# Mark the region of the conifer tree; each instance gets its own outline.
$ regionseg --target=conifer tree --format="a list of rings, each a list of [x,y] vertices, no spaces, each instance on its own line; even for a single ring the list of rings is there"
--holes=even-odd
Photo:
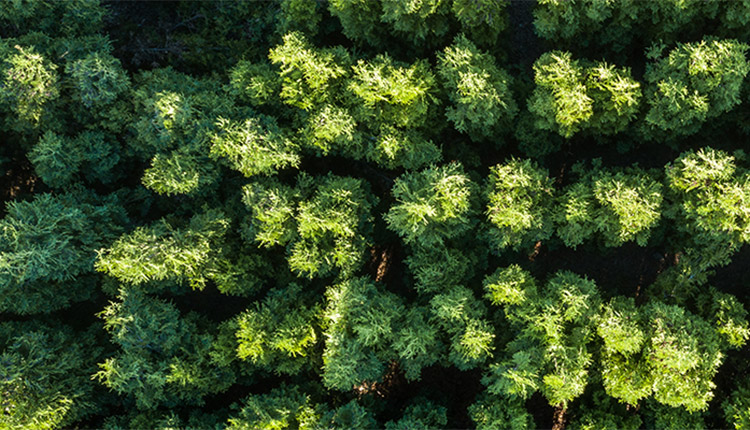
[[[453,163],[445,166],[434,166],[420,172],[406,173],[395,180],[392,193],[397,202],[387,213],[385,218],[389,228],[401,236],[406,244],[433,246],[442,244],[444,240],[456,237],[470,229],[473,223],[475,186],[463,171],[461,164]]]
[[[595,166],[591,171],[584,174],[581,180],[567,187],[559,198],[559,204],[553,216],[557,225],[556,233],[566,246],[575,247],[593,237],[596,233],[600,234],[605,246],[615,247],[629,241],[634,241],[641,246],[645,246],[653,229],[660,219],[663,197],[661,184],[654,179],[654,173],[634,167],[624,169],[600,170]]]
[[[746,208],[747,195],[750,190],[746,173],[738,172],[734,157],[711,148],[706,148],[696,151],[687,151],[664,168],[673,203],[665,215],[677,221],[677,229],[683,236],[682,243],[686,250],[700,260],[703,268],[727,264],[731,255],[744,243],[748,241],[748,226],[750,222]]]
[[[619,69],[607,63],[574,60],[569,52],[553,51],[542,55],[534,64],[534,78],[536,87],[528,101],[528,108],[535,118],[534,124],[537,128],[555,132],[564,137],[569,138],[580,131],[589,130],[597,134],[607,135],[621,132],[634,118],[638,110],[641,94],[640,84],[632,78],[629,69]]]
[[[273,180],[252,183],[244,188],[243,202],[252,213],[245,229],[245,239],[264,247],[279,245],[287,246],[289,267],[294,273],[311,278],[337,272],[344,274],[353,274],[363,264],[363,254],[369,240],[370,232],[371,209],[377,201],[363,181],[352,178],[329,175],[316,180],[307,175],[300,174],[295,189]]]
[[[104,272],[122,282],[134,285],[139,285],[154,281],[172,281],[180,283],[188,283],[194,288],[203,289],[208,279],[218,276],[217,270],[222,269],[222,239],[229,226],[229,221],[221,211],[210,210],[191,218],[189,224],[182,228],[177,228],[164,218],[146,227],[139,227],[129,233],[122,236],[108,248],[102,249],[96,262],[97,270]]]
[[[56,321],[46,324],[36,321],[21,322],[10,321],[0,323],[0,403],[2,409],[0,416],[0,428],[20,428],[43,430],[66,427],[99,410],[99,406],[95,392],[95,385],[90,379],[90,375],[95,369],[95,363],[102,349],[94,344],[93,332],[76,333],[69,327]]]
[[[750,67],[745,56],[749,46],[734,40],[722,40],[708,38],[696,43],[679,44],[665,56],[657,49],[648,54],[656,61],[647,69],[645,76],[647,84],[646,103],[650,106],[645,118],[646,137],[661,138],[666,130],[673,136],[687,135],[696,133],[704,122],[727,112],[740,103],[740,89],[745,78],[750,71]]]
[[[8,202],[6,215],[0,222],[0,311],[23,314],[49,312],[68,306],[72,302],[84,300],[90,297],[96,288],[96,278],[93,274],[97,250],[117,236],[128,219],[115,199],[100,199],[96,196],[80,191],[79,198],[70,193],[54,196],[50,194],[39,194],[31,201]],[[90,203],[97,200],[99,204]]]
[[[554,188],[547,172],[529,160],[510,159],[510,161],[491,167],[485,193],[487,200],[486,214],[489,221],[488,235],[493,251],[511,247],[515,249],[528,246],[536,241],[548,239],[552,235],[553,227],[551,214]]]
[[[94,375],[102,384],[134,401],[136,407],[141,410],[152,410],[160,406],[173,407],[177,405],[201,403],[204,396],[223,391],[233,383],[235,376],[232,369],[213,362],[210,352],[215,336],[211,331],[200,327],[204,324],[196,314],[182,315],[173,304],[149,296],[135,288],[125,287],[120,290],[118,301],[112,302],[99,315],[104,321],[104,327],[110,334],[113,342],[119,347],[116,353],[99,364],[100,370]]]
[[[511,79],[509,74],[496,66],[494,58],[488,53],[480,51],[475,45],[461,34],[455,39],[453,44],[438,54],[438,71],[449,93],[449,97],[453,105],[447,109],[446,116],[454,124],[456,129],[467,134],[473,140],[495,137],[502,132],[508,129],[518,109],[510,90]]]
[[[377,382],[383,377],[389,361],[395,358],[391,345],[396,333],[393,329],[398,319],[403,312],[403,305],[398,297],[392,293],[383,290],[381,286],[365,278],[353,278],[332,286],[326,290],[326,307],[324,311],[324,326],[325,348],[323,354],[323,382],[326,387],[341,390],[351,390],[356,386],[366,382]]]
[[[506,345],[505,358],[490,365],[489,371],[483,379],[483,383],[488,386],[488,393],[525,399],[538,390],[554,406],[560,406],[564,409],[584,392],[590,379],[589,372],[593,357],[592,344],[594,332],[593,319],[597,314],[600,302],[599,291],[594,283],[571,272],[559,272],[549,279],[543,289],[538,287],[531,275],[515,264],[504,269],[499,269],[484,281],[487,297],[494,305],[503,305],[509,323],[519,334]]]

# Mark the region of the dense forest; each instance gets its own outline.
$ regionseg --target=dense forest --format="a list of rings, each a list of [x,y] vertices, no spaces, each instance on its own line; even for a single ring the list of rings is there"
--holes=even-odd
[[[319,0],[140,2],[85,0],[9,0],[0,2],[0,392],[0,429],[435,429],[631,429],[750,428],[750,291],[750,160],[745,150],[750,132],[750,0]]]

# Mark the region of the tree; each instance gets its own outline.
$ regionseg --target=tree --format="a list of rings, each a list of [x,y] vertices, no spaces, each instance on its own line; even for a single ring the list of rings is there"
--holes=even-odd
[[[589,372],[593,356],[591,349],[594,335],[593,319],[597,315],[600,302],[599,292],[594,282],[570,272],[559,272],[549,279],[543,289],[538,288],[534,279],[516,264],[499,270],[484,280],[486,296],[493,304],[503,306],[509,323],[519,334],[507,344],[504,358],[490,365],[489,370],[482,381],[491,394],[525,399],[538,390],[552,406],[561,406],[564,410],[575,399],[583,393],[590,379]]]
[[[379,285],[365,278],[353,278],[329,287],[326,291],[326,307],[324,311],[324,328],[325,348],[323,352],[323,382],[326,387],[341,390],[350,390],[363,383],[380,381],[384,375],[389,361],[395,358],[391,345],[394,340],[394,326],[403,311],[403,305],[398,296],[386,291]]]
[[[233,430],[248,429],[282,429],[287,428],[312,429],[319,428],[324,413],[328,411],[323,404],[316,403],[312,400],[310,395],[301,390],[299,386],[291,386],[283,385],[272,390],[267,394],[260,394],[248,396],[235,414],[229,419],[227,428]]]
[[[403,415],[398,421],[390,421],[385,424],[385,430],[394,430],[406,428],[412,429],[443,428],[447,423],[446,408],[435,404],[429,400],[419,399],[405,408]]]
[[[532,161],[512,158],[508,162],[491,167],[485,193],[488,202],[486,212],[489,223],[487,235],[494,252],[509,248],[518,249],[551,237],[553,230],[551,214],[554,189],[547,172]]]
[[[506,30],[508,23],[506,9],[510,3],[506,0],[483,0],[479,1],[463,0],[453,0],[452,7],[452,11],[455,18],[461,25],[463,30],[469,35],[471,39],[481,46],[491,46],[497,43],[499,35]]]
[[[44,58],[31,47],[22,47],[16,44],[13,48],[16,52],[9,49],[4,52],[2,68],[3,74],[3,84],[0,93],[0,101],[5,109],[13,112],[13,116],[9,116],[6,120],[6,127],[15,130],[33,129],[37,127],[44,116],[48,116],[49,105],[59,97],[59,90],[57,66]]]
[[[652,139],[662,137],[667,130],[672,136],[690,135],[696,133],[704,122],[727,112],[740,103],[740,88],[745,77],[750,71],[750,67],[745,56],[748,46],[735,40],[721,40],[708,38],[696,43],[679,44],[664,57],[658,49],[648,55],[656,61],[648,67],[645,76],[647,85],[646,103],[650,106],[644,119],[645,135]]]
[[[269,53],[269,58],[273,64],[278,64],[280,68],[281,87],[280,96],[284,103],[297,107],[304,110],[309,110],[330,100],[333,90],[341,78],[347,76],[349,59],[348,53],[342,48],[322,49],[314,48],[300,32],[293,32],[283,36],[283,43],[272,49]]]
[[[589,129],[596,134],[607,135],[623,131],[636,115],[641,96],[640,84],[632,78],[629,69],[618,69],[606,63],[574,60],[569,52],[553,51],[542,55],[534,64],[534,80],[537,85],[528,101],[528,109],[535,117],[535,126],[540,129],[553,131],[568,139],[580,131]]]
[[[376,130],[381,123],[403,128],[418,128],[430,124],[436,113],[437,98],[436,98],[437,82],[426,61],[420,60],[410,65],[392,60],[389,55],[380,55],[369,61],[359,60],[353,67],[353,75],[347,87],[355,97],[356,111],[358,117]]]
[[[734,157],[711,148],[706,148],[696,151],[687,151],[664,168],[671,198],[674,202],[664,215],[676,221],[677,230],[682,234],[682,243],[688,253],[692,254],[701,266],[697,269],[727,264],[731,255],[744,243],[748,241],[747,231],[750,221],[746,207],[747,196],[750,191],[747,174],[737,171]]]
[[[521,399],[503,396],[491,395],[485,392],[479,396],[479,399],[469,407],[468,411],[478,430],[508,429],[511,430],[524,430],[536,428],[532,415],[526,409]]]
[[[275,181],[258,182],[245,186],[243,201],[252,214],[246,229],[246,239],[266,248],[281,244],[287,246],[289,267],[295,274],[312,278],[338,272],[351,275],[363,264],[363,255],[369,241],[370,231],[371,209],[376,205],[376,199],[363,181],[352,178],[329,175],[316,180],[304,174],[297,177],[297,188],[292,188]]]
[[[217,119],[237,114],[230,98],[223,95],[220,82],[215,79],[197,79],[167,68],[142,73],[136,76],[133,94],[136,117],[131,125],[136,138],[128,140],[129,147],[138,158],[151,161],[151,167],[145,170],[142,181],[147,187],[161,194],[173,195],[182,194],[207,194],[216,184],[219,174],[217,167],[208,156],[229,156],[230,160],[241,157],[230,150],[228,155],[221,151],[224,147],[214,142],[216,133],[223,137],[224,133],[215,131]],[[227,133],[241,133],[219,120],[230,129]],[[224,146],[235,148],[231,141]]]
[[[447,337],[446,342],[449,346],[447,356],[447,362],[461,370],[466,370],[480,366],[493,356],[495,334],[493,327],[486,319],[486,309],[482,302],[476,299],[473,294],[468,288],[460,286],[449,286],[445,291],[432,297],[430,301],[431,320]]]
[[[449,92],[449,98],[454,106],[446,109],[446,116],[454,124],[456,129],[466,134],[472,139],[492,138],[509,128],[518,109],[510,91],[511,77],[506,71],[498,68],[493,57],[488,53],[480,51],[475,45],[464,36],[460,35],[454,39],[454,43],[438,54],[438,72]]]
[[[120,160],[121,146],[116,140],[109,138],[102,132],[86,131],[72,138],[47,131],[35,146],[29,151],[28,156],[34,167],[36,172],[48,186],[55,188],[63,188],[68,187],[82,179],[91,182],[111,183],[119,178],[122,173],[116,168]]]
[[[70,327],[53,320],[48,324],[37,321],[18,322],[0,322],[0,387],[2,412],[0,416],[0,426],[7,428],[21,428],[44,430],[65,427],[98,411],[100,406],[96,399],[95,386],[90,379],[90,374],[95,368],[95,363],[102,350],[94,344],[93,332],[75,333]]]
[[[445,166],[434,166],[420,172],[406,173],[395,180],[392,192],[396,202],[385,216],[388,227],[402,237],[405,243],[432,246],[442,244],[444,240],[456,237],[470,229],[473,223],[472,216],[475,212],[472,200],[475,186],[464,173],[461,164],[453,163]]]
[[[115,239],[127,221],[127,217],[116,199],[103,199],[81,190],[79,197],[69,194],[54,196],[50,194],[40,194],[30,201],[9,202],[6,206],[7,214],[0,222],[0,310],[19,314],[46,313],[66,307],[71,303],[88,299],[96,288],[97,279],[93,275],[97,249]]]
[[[612,170],[601,170],[596,167],[584,174],[580,181],[566,187],[559,198],[560,202],[554,215],[557,235],[566,246],[576,247],[599,232],[605,246],[615,247],[629,241],[634,241],[641,246],[645,246],[661,216],[661,209],[663,198],[661,184],[654,179],[655,174],[635,167]]]
[[[613,301],[606,308],[597,331],[606,344],[602,360],[602,372],[604,387],[608,394],[632,405],[653,394],[655,400],[662,404],[674,407],[682,407],[691,412],[705,410],[713,394],[714,384],[712,380],[722,362],[723,346],[718,332],[705,320],[681,307],[652,301],[644,308],[636,309],[631,301]]]
[[[100,370],[93,376],[110,389],[133,400],[139,410],[153,410],[160,406],[172,407],[187,404],[191,405],[200,404],[204,396],[224,391],[233,383],[235,376],[232,370],[213,362],[210,352],[215,336],[211,331],[200,327],[205,325],[196,314],[182,315],[173,304],[147,295],[138,289],[126,286],[120,290],[118,300],[109,304],[99,315],[104,321],[104,327],[118,347],[117,352],[98,365]]]
[[[138,285],[154,281],[173,281],[179,283],[188,283],[194,288],[202,289],[210,278],[218,276],[217,271],[223,268],[221,264],[222,254],[222,239],[229,226],[229,221],[222,212],[214,209],[192,217],[188,225],[178,229],[163,218],[148,227],[139,227],[129,233],[122,236],[109,247],[100,251],[96,264],[96,269],[125,283]]]
[[[271,290],[262,302],[256,302],[255,306],[237,316],[237,354],[240,359],[247,361],[266,372],[296,375],[305,370],[313,370],[316,363],[314,349],[320,336],[317,327],[321,306],[313,302],[309,294],[305,294],[299,284],[291,284],[285,288]]]
[[[222,118],[217,119],[218,131],[212,136],[211,157],[216,158],[222,157],[227,159],[231,167],[248,177],[261,174],[270,175],[281,169],[289,167],[298,167],[300,162],[297,145],[292,142],[278,126],[272,117],[258,116],[239,121],[233,121]]]

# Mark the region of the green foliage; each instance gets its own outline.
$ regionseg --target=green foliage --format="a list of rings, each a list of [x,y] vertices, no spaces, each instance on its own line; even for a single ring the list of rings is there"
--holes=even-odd
[[[496,66],[494,58],[488,53],[480,51],[471,41],[462,35],[456,38],[453,44],[438,54],[438,72],[449,92],[448,95],[453,105],[446,110],[446,116],[455,126],[457,130],[467,134],[472,140],[492,138],[508,128],[518,110],[510,90],[511,79],[509,74]]]
[[[260,106],[271,102],[278,98],[281,90],[281,85],[278,75],[267,62],[255,63],[243,60],[235,65],[230,71],[230,93],[244,101],[248,101],[255,106]]]
[[[285,34],[294,31],[299,31],[309,35],[314,35],[317,31],[321,18],[320,9],[322,4],[315,0],[282,0],[280,5],[281,7],[281,12],[278,17],[277,31],[281,34]]]
[[[402,237],[405,243],[432,246],[442,244],[444,240],[456,237],[471,228],[474,211],[472,202],[473,184],[463,171],[462,165],[455,163],[443,166],[434,166],[420,172],[406,173],[395,180],[392,192],[396,202],[385,216],[388,227]]]
[[[393,349],[398,356],[400,368],[404,370],[404,376],[409,380],[420,380],[422,368],[436,364],[444,353],[438,329],[431,321],[429,311],[426,307],[417,307],[411,306],[405,313],[392,345]]]
[[[404,261],[412,274],[415,282],[415,288],[421,293],[435,293],[440,292],[448,286],[461,284],[473,275],[476,261],[471,254],[457,248],[444,246],[436,247],[414,246],[411,253]]]
[[[119,348],[117,353],[99,364],[100,370],[93,376],[106,386],[120,394],[132,396],[138,409],[153,410],[159,406],[192,405],[201,403],[204,396],[223,391],[233,383],[234,375],[231,369],[221,367],[212,362],[209,350],[216,336],[198,327],[200,321],[193,315],[182,316],[177,308],[172,304],[146,295],[137,289],[123,288],[119,294],[119,301],[110,303],[99,315],[104,321],[104,328],[110,333],[112,340]]]
[[[260,126],[251,121],[243,125],[223,119],[235,110],[232,101],[221,92],[220,81],[212,79],[196,79],[169,69],[158,69],[151,72],[144,72],[135,78],[134,100],[136,117],[131,125],[136,138],[128,140],[129,145],[138,157],[151,160],[151,167],[146,170],[142,183],[156,192],[169,195],[207,193],[218,178],[217,168],[209,158],[209,154],[213,157],[227,156],[232,166],[242,171],[242,167],[255,161],[246,159],[249,143],[240,142],[250,133],[259,133]],[[265,170],[271,166],[261,165]]]
[[[293,32],[283,36],[283,43],[272,49],[269,54],[269,58],[273,64],[278,64],[280,68],[281,87],[280,96],[284,103],[306,110],[310,110],[323,103],[330,100],[330,95],[338,80],[347,74],[347,66],[350,60],[346,51],[340,48],[326,49],[314,48],[300,32]]]
[[[54,35],[61,34],[67,36],[79,36],[98,32],[102,26],[106,10],[99,0],[74,0],[62,2],[51,0],[34,0],[30,1],[14,0],[0,4],[0,23],[5,31],[9,30],[13,33],[39,31]]]
[[[355,158],[361,158],[361,135],[356,131],[357,123],[347,110],[327,104],[321,107],[314,115],[310,116],[302,133],[305,144],[321,155],[327,155],[332,152],[351,156]]]
[[[256,302],[255,306],[237,317],[238,328],[236,332],[237,342],[237,354],[240,359],[251,362],[256,366],[270,372],[285,374],[296,374],[312,366],[313,349],[319,337],[315,327],[320,311],[320,306],[306,306],[310,300],[302,294],[302,287],[297,284],[292,284],[283,289],[272,290],[261,303]]]
[[[526,398],[538,390],[553,406],[560,405],[564,408],[583,393],[589,381],[589,368],[592,363],[592,352],[588,349],[594,338],[593,320],[598,311],[600,300],[596,285],[591,281],[570,272],[559,272],[548,281],[543,289],[538,290],[531,276],[516,266],[499,270],[491,277],[485,280],[485,288],[488,292],[488,296],[494,303],[503,304],[508,320],[519,335],[506,346],[506,358],[491,365],[483,380],[490,394]]]
[[[508,162],[491,167],[486,190],[487,205],[486,214],[490,224],[488,233],[489,239],[494,251],[501,250],[510,247],[516,249],[527,247],[535,242],[550,238],[553,231],[551,212],[553,200],[553,187],[547,171],[541,168],[533,161],[512,158]]]
[[[97,249],[115,238],[128,218],[114,200],[103,199],[98,206],[87,202],[82,192],[80,197],[76,198],[71,194],[64,194],[56,197],[50,194],[39,194],[31,201],[9,202],[6,207],[7,214],[0,222],[0,310],[23,314],[49,312],[68,306],[70,302],[84,300],[90,297],[93,289],[90,275],[94,270]]]
[[[746,174],[738,175],[736,171],[735,158],[725,153],[708,147],[697,151],[687,151],[665,167],[667,182],[676,202],[666,214],[670,218],[676,221],[678,231],[685,235],[689,250],[702,260],[701,267],[708,267],[727,264],[732,253],[750,238],[748,234],[750,222],[747,207],[748,196],[750,185]]]
[[[442,160],[441,150],[430,140],[426,139],[423,134],[414,130],[403,130],[390,126],[382,126],[377,137],[373,136],[369,140],[369,145],[365,155],[367,160],[387,169],[403,168],[408,169],[418,169]]]
[[[324,318],[324,326],[325,348],[323,354],[323,382],[326,387],[341,390],[350,390],[363,383],[380,381],[384,374],[387,362],[394,357],[390,345],[394,338],[394,325],[403,312],[403,305],[398,297],[392,293],[384,291],[382,287],[365,278],[353,278],[329,287],[326,291],[327,304],[323,314]]]
[[[738,430],[740,429],[747,428],[750,424],[750,390],[748,390],[746,383],[742,383],[731,395],[728,399],[723,402],[722,407],[726,422]]]
[[[181,148],[169,153],[158,153],[152,158],[150,167],[145,170],[141,181],[144,186],[160,194],[168,196],[193,193],[199,190],[204,190],[216,181],[219,173],[208,157],[189,148],[185,149]]]
[[[381,40],[385,35],[384,27],[380,22],[380,17],[382,13],[381,1],[374,0],[330,0],[328,3],[329,13],[338,19],[342,27],[343,34],[349,39],[358,42],[365,42],[371,45],[376,45],[380,44]]]
[[[497,429],[520,430],[532,429],[537,427],[534,423],[532,415],[527,411],[523,403],[520,399],[501,396],[489,395],[485,393],[481,395],[478,401],[470,406],[468,410],[470,416],[476,425],[477,430],[493,430]]]
[[[335,270],[345,274],[353,274],[362,265],[364,252],[369,242],[369,229],[368,224],[371,219],[371,208],[377,203],[365,183],[358,179],[328,175],[317,180],[305,175],[299,175],[296,190],[273,181],[253,183],[245,187],[243,201],[252,214],[245,232],[246,239],[262,246],[287,245],[289,267],[296,274],[310,278],[327,275]]]
[[[602,358],[602,372],[604,388],[609,395],[632,405],[636,404],[653,393],[655,400],[662,404],[674,407],[682,407],[691,412],[707,409],[709,401],[713,396],[715,385],[712,380],[722,361],[722,347],[720,335],[708,322],[678,306],[654,302],[636,310],[631,303],[619,301],[606,308],[603,321],[598,328],[599,335],[604,337],[606,348]],[[629,327],[634,330],[635,339],[625,340],[622,332]]]
[[[750,71],[750,67],[745,56],[748,46],[735,40],[720,40],[708,38],[696,43],[679,44],[664,57],[658,52],[654,53],[656,62],[648,68],[645,77],[648,84],[646,98],[649,108],[645,117],[646,135],[656,139],[663,134],[649,134],[652,130],[669,132],[673,136],[688,135],[697,132],[704,122],[730,110],[740,103],[740,88],[745,77]]]
[[[461,25],[465,32],[470,35],[471,39],[482,45],[492,45],[498,40],[498,36],[507,28],[507,18],[505,8],[509,5],[509,1],[505,0],[482,0],[478,1],[468,0],[453,0],[452,7],[452,11],[456,19]]]
[[[574,60],[569,52],[554,51],[542,55],[534,64],[534,78],[536,86],[528,102],[528,109],[535,117],[535,125],[538,129],[553,131],[566,138],[570,137],[583,130],[589,130],[596,134],[606,135],[621,132],[634,119],[641,96],[640,84],[632,78],[629,69],[620,69],[603,62],[591,63],[587,61]]]
[[[19,129],[32,128],[36,127],[49,107],[49,104],[59,97],[59,89],[57,69],[56,65],[48,61],[31,47],[22,47],[16,44],[14,47],[17,52],[5,53],[2,64],[3,74],[2,87],[0,91],[0,103],[7,109],[13,112],[13,117],[6,119],[12,129]]]
[[[274,389],[269,393],[248,396],[239,407],[239,411],[229,419],[227,428],[232,430],[253,429],[274,430],[278,429],[295,428],[302,430],[319,428],[323,413],[327,412],[322,405],[312,402],[310,395],[306,394],[297,387],[284,385]]]
[[[675,408],[663,405],[653,402],[647,402],[642,414],[644,417],[644,426],[647,428],[657,428],[661,429],[674,430],[690,428],[707,428],[705,421],[705,414],[696,412],[689,412],[682,408]]]
[[[615,403],[615,400],[605,394],[601,391],[596,391],[592,397],[592,401],[577,405],[576,411],[572,413],[577,417],[569,423],[569,428],[579,430],[616,430],[620,429],[627,430],[635,430],[640,429],[642,425],[642,421],[639,416],[628,411],[624,405]]]
[[[388,55],[380,55],[369,61],[359,60],[353,67],[353,75],[347,87],[356,98],[354,102],[358,108],[356,113],[367,123],[373,125],[386,124],[406,128],[416,128],[426,125],[435,115],[437,102],[436,98],[437,82],[426,61],[418,61],[410,65],[394,61]]]
[[[619,246],[626,242],[634,241],[641,246],[646,245],[653,229],[661,218],[661,207],[663,199],[661,184],[654,179],[654,174],[635,167],[619,170],[600,170],[595,167],[593,171],[585,175],[582,180],[567,187],[559,198],[559,204],[553,216],[557,227],[557,234],[566,246],[575,247],[599,232],[605,246],[612,247]]]
[[[283,132],[270,117],[261,116],[247,119],[240,122],[231,121],[220,117],[217,123],[218,132],[212,136],[211,156],[215,158],[223,157],[227,159],[231,167],[248,177],[261,174],[270,175],[281,169],[288,167],[298,167],[301,158],[297,152],[297,147]]]
[[[449,29],[449,19],[450,3],[446,0],[425,0],[406,2],[395,0],[379,0],[383,11],[380,18],[381,22],[390,24],[396,36],[414,45],[423,44],[434,44],[435,39],[439,40]]]
[[[194,288],[202,289],[221,263],[221,241],[229,226],[229,222],[221,211],[211,210],[202,214],[198,214],[191,218],[187,226],[179,228],[162,219],[146,227],[139,227],[129,233],[122,236],[109,247],[101,250],[96,263],[96,269],[126,283],[138,285],[153,281],[163,281],[188,282]]]
[[[486,309],[482,302],[478,301],[470,290],[461,286],[448,286],[445,292],[435,295],[430,301],[431,320],[448,336],[449,350],[447,357],[449,363],[462,370],[466,370],[479,366],[492,356],[495,334],[492,326],[486,319]]]
[[[120,95],[129,89],[130,85],[129,80],[118,59],[106,53],[94,52],[83,58],[70,63],[66,68],[66,74],[70,75],[74,85],[74,90],[72,98],[75,102],[81,103],[86,108],[99,108],[112,102]]]
[[[56,188],[63,188],[69,186],[82,177],[89,181],[97,181],[103,183],[110,183],[118,178],[115,168],[120,160],[120,147],[119,143],[100,132],[84,132],[73,138],[56,134],[48,131],[31,150],[28,154],[29,159],[35,167],[35,171],[48,186]]]
[[[742,348],[750,338],[750,328],[747,319],[748,314],[742,303],[734,296],[730,294],[720,292],[712,288],[710,291],[710,303],[703,303],[702,309],[707,310],[707,319],[714,319],[715,323],[715,328],[726,344],[733,348]]]
[[[0,4],[0,106],[3,143],[0,148],[0,320],[0,381],[0,428],[312,429],[465,427],[468,416],[479,429],[525,429],[549,422],[551,408],[530,411],[542,397],[555,409],[554,421],[576,429],[749,427],[745,351],[750,335],[740,261],[719,271],[750,240],[750,174],[741,144],[747,133],[746,84],[750,1],[684,0],[548,0],[512,5],[506,0],[309,0],[189,2],[153,4],[88,0],[8,0]],[[605,269],[585,260],[598,250],[617,260]],[[531,8],[543,46],[520,21]],[[689,150],[657,171],[679,143]],[[486,390],[477,396],[471,382],[479,375]],[[508,10],[515,25],[506,35]],[[530,273],[551,274],[538,282]],[[601,281],[601,290],[585,274]]]
[[[420,429],[441,428],[445,427],[447,423],[446,408],[441,406],[436,405],[428,400],[420,399],[420,400],[406,407],[403,414],[402,418],[397,421],[390,421],[385,424],[385,430],[412,429]]]
[[[50,325],[33,322],[2,322],[0,326],[0,405],[2,409],[0,416],[0,427],[45,430],[66,427],[96,411],[98,406],[92,397],[94,386],[89,376],[95,368],[96,357],[101,353],[101,349],[93,345],[91,333],[76,334],[67,326],[58,324]]]
[[[578,0],[574,2],[558,0],[539,0],[534,9],[534,24],[536,32],[541,37],[564,46],[597,47],[624,53],[642,38],[647,44],[652,41],[672,41],[676,39],[688,39],[703,30],[707,20],[714,18],[719,8],[730,7],[734,2],[690,0],[668,0],[656,2],[648,2],[629,0],[613,2],[593,0]]]

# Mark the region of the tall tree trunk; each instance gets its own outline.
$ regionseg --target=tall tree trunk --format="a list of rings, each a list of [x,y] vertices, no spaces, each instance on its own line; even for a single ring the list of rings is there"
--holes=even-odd
[[[564,430],[566,422],[566,410],[563,406],[559,405],[555,408],[553,415],[553,419],[552,430]]]

